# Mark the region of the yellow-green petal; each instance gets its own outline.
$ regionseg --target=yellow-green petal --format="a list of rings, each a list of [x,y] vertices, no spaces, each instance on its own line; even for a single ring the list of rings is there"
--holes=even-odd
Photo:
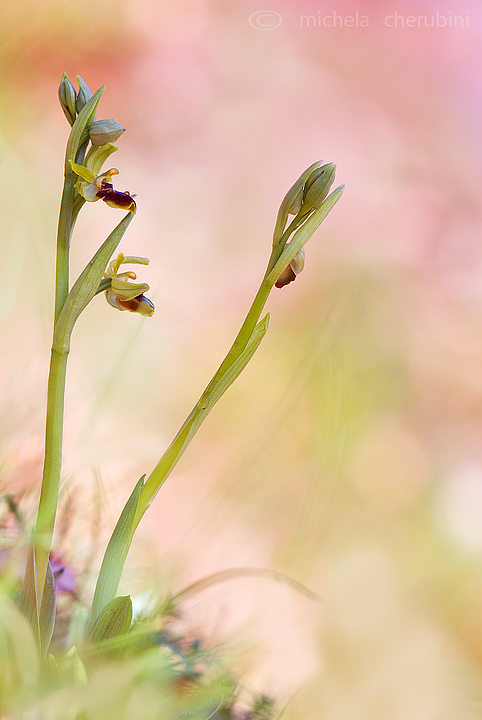
[[[111,290],[119,300],[124,301],[132,300],[150,289],[149,285],[145,283],[137,283],[129,282],[126,280],[113,277],[111,283]]]
[[[97,176],[93,171],[86,167],[81,165],[77,164],[71,160],[69,160],[72,169],[76,174],[82,178],[88,183],[90,184],[94,182]]]

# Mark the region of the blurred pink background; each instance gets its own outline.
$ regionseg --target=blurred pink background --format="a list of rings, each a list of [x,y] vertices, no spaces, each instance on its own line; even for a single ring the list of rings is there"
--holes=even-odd
[[[282,585],[263,579],[236,579],[200,593],[185,605],[187,624],[211,641],[224,643],[231,664],[253,689],[275,693],[295,718],[436,720],[479,717],[482,667],[482,413],[481,6],[474,0],[409,2],[219,1],[82,3],[22,0],[4,6],[0,28],[0,180],[2,276],[0,309],[3,341],[0,347],[0,447],[4,486],[12,492],[38,487],[41,469],[45,394],[51,331],[54,243],[68,126],[56,100],[61,73],[80,74],[93,90],[107,83],[98,118],[114,118],[128,128],[111,163],[121,171],[116,187],[136,193],[139,212],[119,248],[126,254],[149,256],[152,264],[138,275],[150,283],[156,312],[151,320],[115,311],[99,296],[76,327],[68,378],[63,497],[73,502],[62,543],[65,557],[80,570],[97,537],[99,556],[132,484],[153,467],[229,348],[265,270],[278,203],[299,174],[315,160],[333,161],[346,193],[306,248],[306,268],[296,282],[270,297],[271,327],[251,365],[213,412],[142,523],[122,586],[140,606],[210,573],[233,567],[269,567],[289,575],[323,596],[322,608]],[[73,273],[78,272],[121,216],[99,202],[81,211],[72,252]]]

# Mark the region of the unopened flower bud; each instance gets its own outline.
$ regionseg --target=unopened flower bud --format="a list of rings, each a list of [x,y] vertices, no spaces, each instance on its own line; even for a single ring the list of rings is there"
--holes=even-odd
[[[70,125],[74,124],[76,116],[76,94],[75,89],[68,77],[65,73],[63,73],[58,92],[60,103],[64,113]]]
[[[114,143],[125,131],[127,129],[112,119],[105,119],[92,122],[89,129],[89,135],[93,146],[101,146],[108,143]]]
[[[328,163],[315,169],[308,178],[305,185],[303,197],[303,210],[307,211],[315,209],[319,207],[328,194],[335,177],[336,167],[333,163]]]
[[[79,91],[76,98],[76,108],[78,114],[93,95],[92,94],[89,88],[83,79],[79,76],[77,76],[77,80],[79,87]]]
[[[304,187],[307,179],[314,170],[322,164],[318,161],[305,170],[293,185],[285,196],[280,206],[273,235],[273,246],[278,244],[284,231],[288,218],[288,214],[296,215],[300,212],[303,202]]]

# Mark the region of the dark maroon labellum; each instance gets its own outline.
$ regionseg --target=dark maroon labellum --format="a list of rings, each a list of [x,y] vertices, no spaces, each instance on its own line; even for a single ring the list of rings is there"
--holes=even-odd
[[[103,200],[107,204],[112,207],[122,209],[128,209],[135,213],[136,209],[136,204],[129,192],[122,192],[114,190],[112,184],[103,180],[101,188],[96,194],[96,197]]]
[[[283,272],[278,279],[275,284],[275,288],[281,288],[288,284],[296,279],[296,275],[290,264]]]
[[[130,208],[135,203],[133,199],[130,194],[114,190],[112,187],[104,187],[96,193],[96,197],[97,197],[103,200],[107,203],[110,203],[116,207],[123,208]]]

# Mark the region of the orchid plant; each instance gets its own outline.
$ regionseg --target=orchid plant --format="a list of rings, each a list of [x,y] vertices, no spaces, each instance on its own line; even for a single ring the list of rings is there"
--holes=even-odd
[[[101,169],[117,148],[114,144],[126,129],[114,120],[96,120],[96,114],[105,86],[92,94],[84,81],[78,76],[78,91],[64,73],[59,88],[60,104],[71,127],[66,149],[63,188],[58,225],[53,336],[48,384],[44,465],[36,522],[31,537],[19,607],[31,626],[40,664],[47,660],[55,619],[55,585],[51,562],[51,552],[61,476],[66,372],[72,333],[81,312],[102,292],[113,308],[151,318],[155,309],[148,296],[149,285],[138,280],[134,270],[121,270],[121,266],[148,265],[148,258],[114,253],[138,210],[132,194],[114,188],[113,180],[120,173],[116,168]],[[96,647],[112,648],[120,637],[125,639],[132,625],[132,603],[130,597],[117,597],[120,578],[138,524],[212,408],[249,363],[268,330],[269,314],[260,317],[273,287],[281,288],[294,281],[304,266],[304,246],[342,195],[344,185],[330,192],[335,177],[335,165],[315,162],[298,178],[281,203],[275,225],[267,268],[247,315],[230,349],[183,424],[155,467],[135,484],[110,538],[99,573],[82,643],[84,657]],[[69,252],[76,220],[83,205],[100,200],[113,209],[124,211],[123,217],[72,284],[69,275]],[[71,651],[76,657],[76,673],[83,676],[82,647]]]

